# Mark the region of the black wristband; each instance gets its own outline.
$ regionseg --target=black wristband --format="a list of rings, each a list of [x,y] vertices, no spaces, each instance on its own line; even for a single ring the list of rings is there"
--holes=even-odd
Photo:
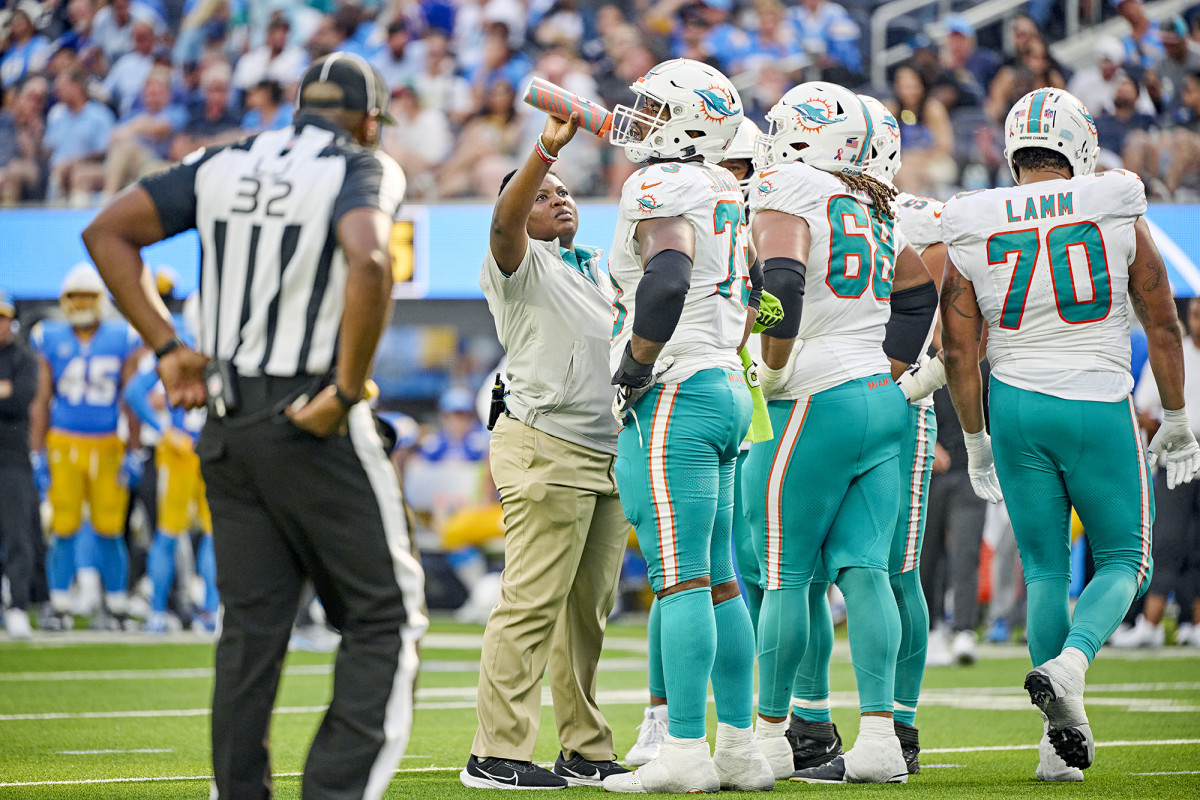
[[[347,410],[351,409],[355,405],[363,399],[361,391],[357,396],[350,396],[343,393],[338,385],[334,382],[335,396],[339,403]]]
[[[619,366],[611,381],[612,385],[625,385],[640,388],[646,386],[653,378],[654,363],[644,364],[637,360],[632,353],[632,342],[627,342]]]
[[[161,359],[170,353],[179,348],[185,345],[178,336],[173,336],[169,340],[159,347],[154,350],[154,354],[157,359]]]

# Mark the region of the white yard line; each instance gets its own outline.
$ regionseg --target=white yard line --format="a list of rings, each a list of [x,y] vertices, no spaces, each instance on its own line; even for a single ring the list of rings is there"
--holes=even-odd
[[[938,753],[942,754],[955,753],[990,752],[1037,750],[1037,743],[1030,744],[962,747],[950,748],[922,748],[920,753]],[[1123,740],[1095,743],[1095,747],[1120,747],[1153,746],[1186,745],[1200,744],[1200,739],[1168,739],[1166,740]]]
[[[88,750],[70,750],[58,751],[59,754],[72,755],[125,754],[155,754],[172,753],[174,749],[148,748],[140,749],[110,749]]]
[[[211,781],[214,777],[210,775],[193,775],[191,776],[143,776],[97,779],[69,780],[56,780],[21,782],[0,782],[0,788],[44,786],[65,786],[145,782],[196,781]],[[461,767],[432,767],[426,767],[397,769],[395,773],[420,773],[450,771],[460,771]],[[298,772],[273,773],[273,778],[290,777],[299,777],[304,773]]]

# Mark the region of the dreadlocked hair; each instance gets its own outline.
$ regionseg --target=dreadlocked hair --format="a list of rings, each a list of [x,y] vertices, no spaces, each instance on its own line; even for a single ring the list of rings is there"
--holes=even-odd
[[[864,173],[852,174],[841,172],[832,172],[846,187],[852,191],[867,195],[871,199],[872,211],[878,221],[892,220],[894,216],[891,204],[897,194],[896,190],[875,178]]]

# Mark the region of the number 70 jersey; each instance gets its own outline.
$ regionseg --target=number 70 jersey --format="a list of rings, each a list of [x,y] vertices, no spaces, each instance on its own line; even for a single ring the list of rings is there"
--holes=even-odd
[[[634,239],[638,223],[645,219],[680,217],[693,227],[695,245],[691,281],[679,323],[660,357],[672,356],[676,361],[662,377],[663,383],[679,383],[700,370],[715,367],[742,370],[735,351],[744,332],[748,286],[743,195],[731,173],[718,166],[701,162],[671,162],[652,165],[635,172],[623,187],[614,242],[610,257],[610,279],[616,292],[610,357],[613,371],[617,369],[626,343],[631,339],[634,315],[654,312],[636,307],[636,291],[644,272],[640,243]]]
[[[1135,175],[1117,169],[1103,173],[959,195],[946,204],[942,217],[942,232],[955,268],[971,283],[989,329],[988,352],[993,376],[1015,387],[1073,400],[1121,401],[1132,388],[1128,310],[1129,267],[1136,252],[1134,224],[1147,208],[1143,185]]]

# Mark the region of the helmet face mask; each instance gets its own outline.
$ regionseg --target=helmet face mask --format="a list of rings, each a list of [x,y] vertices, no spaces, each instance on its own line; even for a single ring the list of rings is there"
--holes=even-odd
[[[874,129],[870,114],[861,99],[848,89],[832,83],[816,81],[798,85],[785,93],[783,97],[767,114],[769,126],[767,134],[760,137],[755,162],[760,170],[769,165],[798,161],[824,171],[856,174],[864,171]]]
[[[103,317],[105,288],[103,281],[92,265],[86,262],[82,262],[71,269],[64,280],[60,290],[59,304],[64,316],[73,327],[81,328],[97,325]]]
[[[901,140],[899,127],[895,118],[883,103],[871,96],[859,94],[859,97],[865,105],[872,118],[874,131],[865,165],[865,172],[870,176],[892,183],[901,165]]]
[[[655,158],[664,159],[683,159],[699,155],[710,161],[719,161],[735,135],[743,118],[740,96],[727,77],[707,65],[687,59],[675,59],[658,65],[630,87],[637,97],[634,106],[617,105],[609,142],[623,148],[629,160],[639,163]]]
[[[1011,109],[1005,123],[1005,156],[1015,181],[1021,182],[1012,158],[1018,150],[1033,147],[1045,149],[1062,154],[1071,166],[1074,177],[1090,175],[1095,171],[1098,149],[1097,131],[1094,120],[1084,105],[1073,95],[1061,89],[1042,88],[1029,93],[1020,99]]]

